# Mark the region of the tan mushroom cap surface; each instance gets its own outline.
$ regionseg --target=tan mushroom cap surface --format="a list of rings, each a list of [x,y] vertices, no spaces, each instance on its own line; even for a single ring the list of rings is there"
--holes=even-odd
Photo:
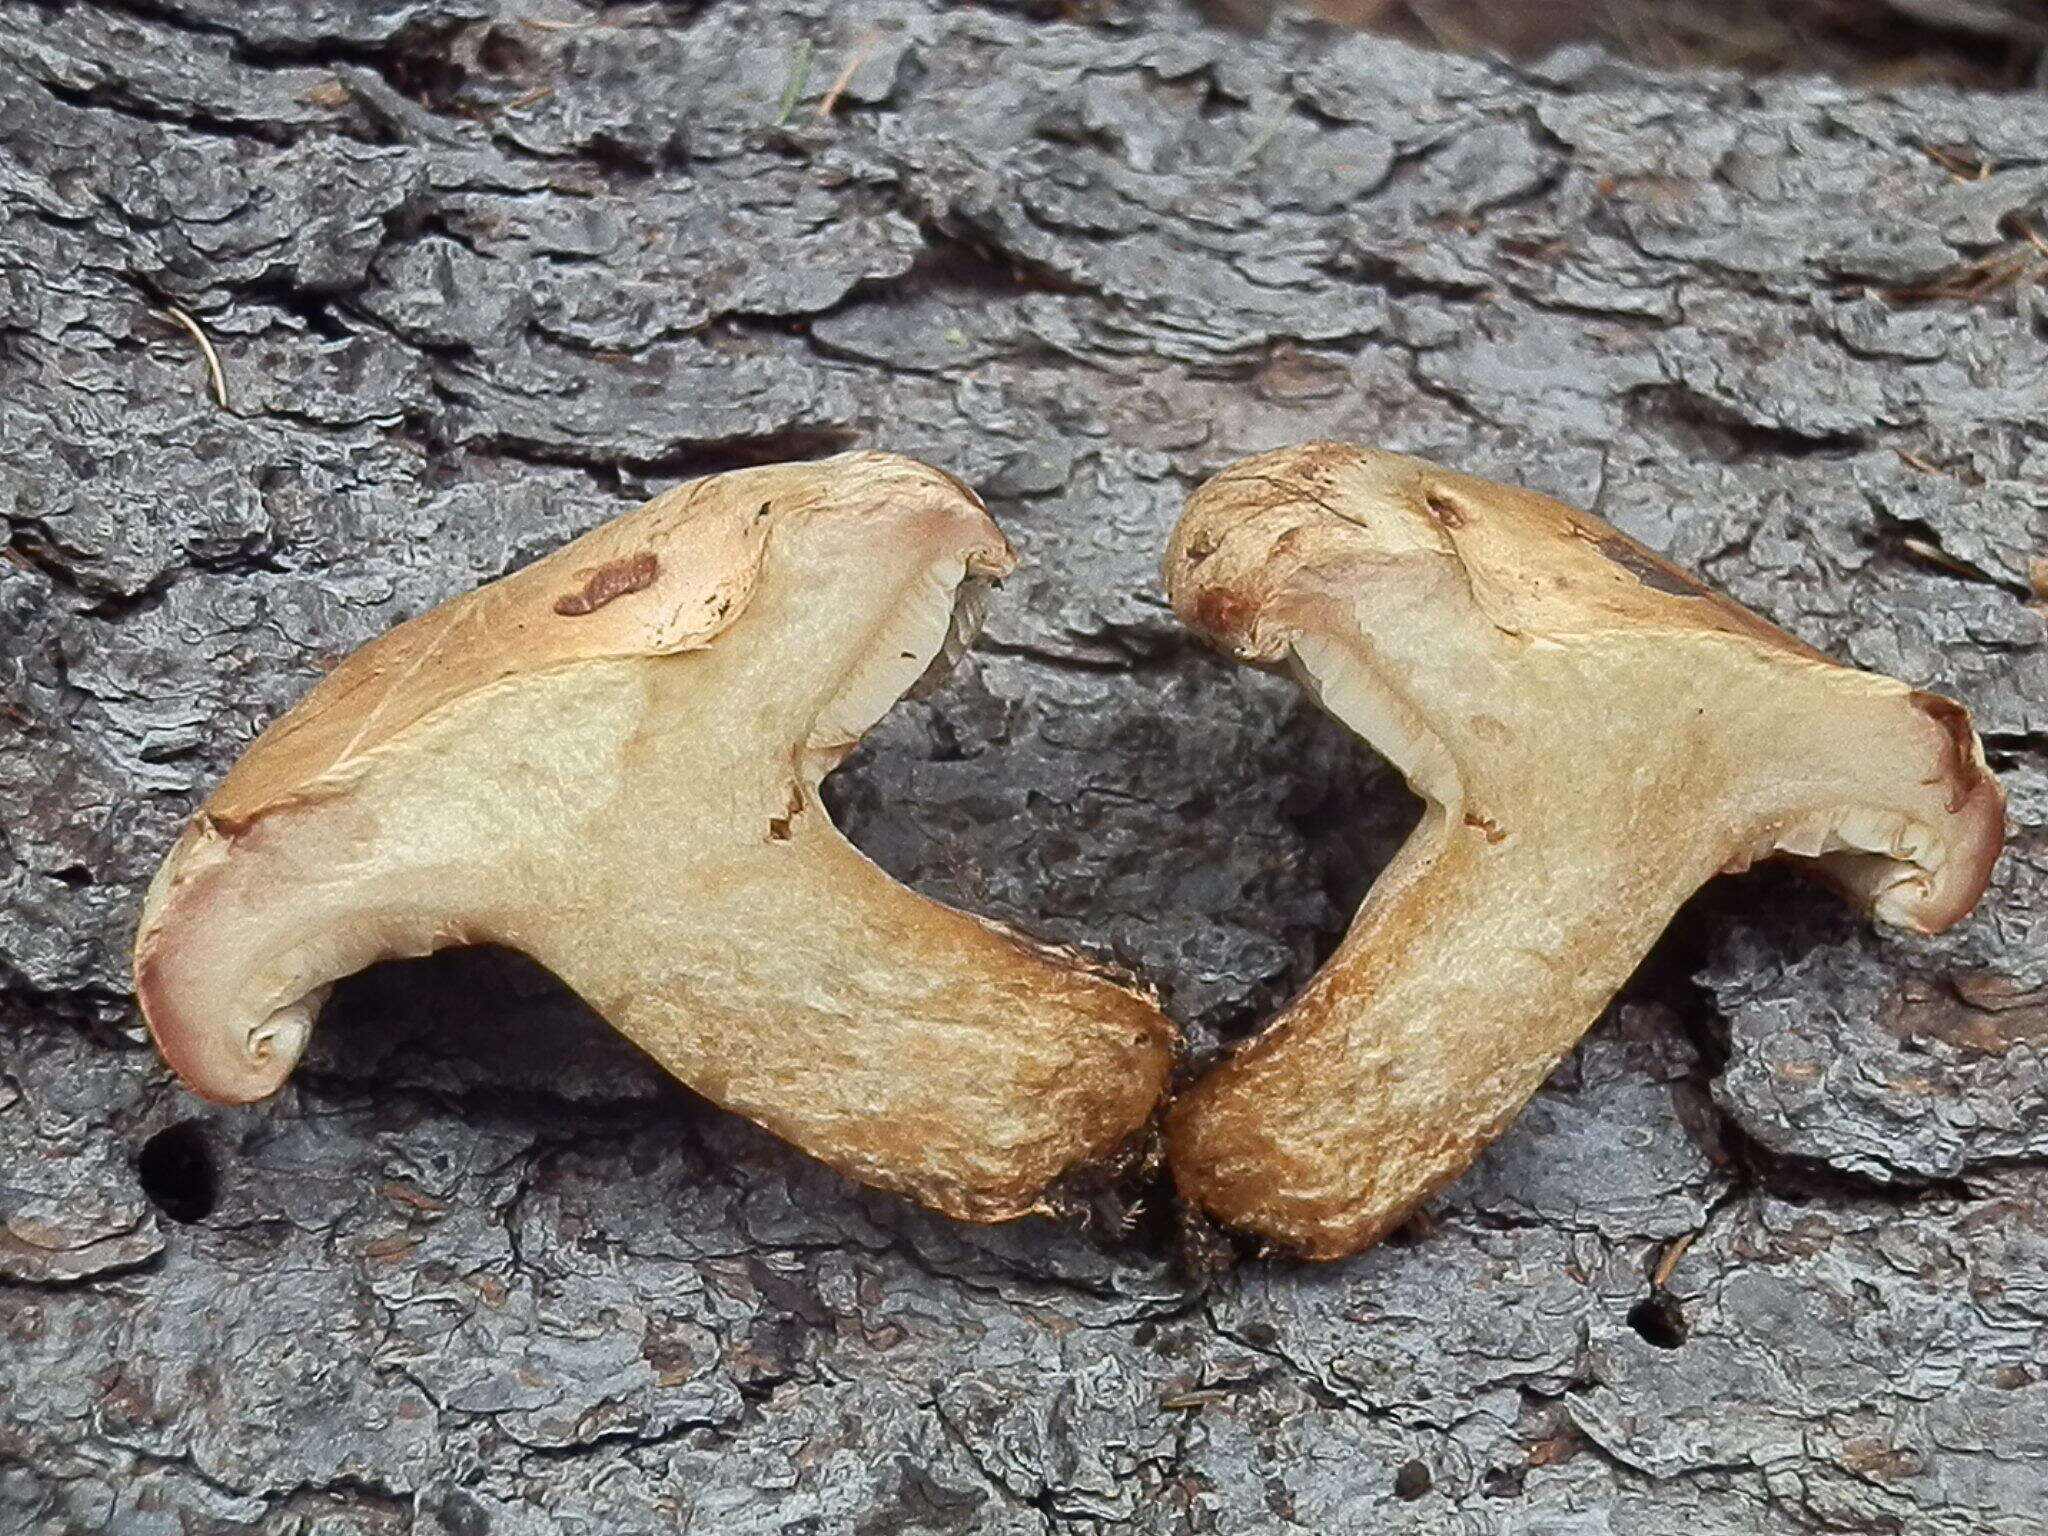
[[[136,949],[137,993],[162,1055],[195,1091],[228,1103],[266,1096],[291,1072],[329,984],[379,959],[480,942],[529,953],[679,1079],[853,1177],[969,1219],[1002,1220],[1034,1210],[1048,1182],[1143,1128],[1163,1087],[1174,1036],[1150,997],[1069,955],[922,898],[880,872],[829,823],[817,784],[908,686],[951,663],[978,618],[972,598],[1015,558],[976,497],[951,477],[905,458],[856,453],[827,461],[734,471],[683,485],[517,572],[399,627],[351,656],[250,747],[169,854],[146,898]]]
[[[1685,899],[1710,877],[1776,854],[1797,859],[1888,924],[1933,933],[1961,919],[1982,894],[2004,838],[2003,799],[1961,705],[1838,664],[1717,594],[1597,519],[1529,491],[1462,476],[1413,458],[1338,443],[1267,453],[1226,470],[1197,491],[1165,557],[1165,584],[1182,620],[1238,659],[1291,671],[1321,704],[1388,756],[1426,803],[1420,824],[1377,881],[1336,953],[1280,1016],[1172,1108],[1168,1150],[1182,1194],[1219,1216],[1309,1258],[1338,1258],[1375,1242],[1462,1170],[1498,1135],[1613,996]]]

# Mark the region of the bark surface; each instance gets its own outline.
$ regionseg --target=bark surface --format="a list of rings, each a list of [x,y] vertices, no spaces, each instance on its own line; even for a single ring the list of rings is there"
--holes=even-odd
[[[1055,20],[1056,6],[805,0],[587,7],[574,0],[149,0],[52,7],[11,0],[0,28],[0,917],[0,1531],[462,1536],[1119,1532],[2037,1533],[2048,1501],[2048,875],[2048,254],[2048,127],[2037,99],[1647,75],[1583,50],[1512,69],[1286,21],[1246,38],[1159,3]],[[1766,871],[1712,886],[1507,1137],[1406,1236],[1342,1266],[1198,1262],[1158,1182],[1076,1198],[1072,1219],[974,1229],[860,1191],[673,1085],[539,974],[483,953],[384,967],[341,990],[293,1087],[250,1111],[211,1111],[176,1088],[139,1041],[124,966],[139,891],[186,814],[251,736],[349,649],[692,473],[864,444],[926,457],[979,485],[1025,558],[979,646],[935,697],[897,709],[826,789],[855,840],[920,890],[1120,961],[1157,983],[1200,1054],[1245,1034],[1305,980],[1414,814],[1396,778],[1288,686],[1205,654],[1166,611],[1154,565],[1188,489],[1235,456],[1321,436],[1408,450],[1589,506],[1815,645],[1967,702],[2012,798],[2013,844],[1978,915],[1938,940],[1881,935],[1799,881]]]

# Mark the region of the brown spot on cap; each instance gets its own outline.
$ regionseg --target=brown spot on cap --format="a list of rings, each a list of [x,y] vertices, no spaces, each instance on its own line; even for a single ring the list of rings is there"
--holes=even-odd
[[[1473,812],[1467,812],[1464,818],[1466,826],[1482,833],[1486,841],[1491,844],[1497,844],[1505,840],[1509,834],[1490,818]]]
[[[1219,587],[1211,587],[1201,591],[1195,601],[1191,624],[1200,631],[1221,638],[1234,638],[1246,633],[1259,606],[1252,600],[1234,591]]]
[[[1951,812],[1959,811],[1967,802],[1983,776],[1975,761],[1976,738],[1968,711],[1962,706],[1942,696],[1916,690],[1912,695],[1912,703],[1937,722],[1946,731],[1947,739],[1943,754],[1944,775],[1950,785],[1948,808]]]
[[[1424,503],[1428,512],[1439,524],[1448,529],[1455,529],[1463,526],[1468,520],[1468,512],[1453,499],[1439,489],[1431,488],[1425,492]]]
[[[791,839],[794,820],[806,807],[802,788],[793,785],[790,791],[785,815],[770,818],[768,836],[770,841],[785,842]]]
[[[567,617],[583,616],[592,613],[618,598],[648,588],[658,578],[660,567],[658,557],[651,551],[643,551],[635,555],[606,563],[590,570],[581,589],[563,596],[552,607],[556,614]]]
[[[1607,534],[1593,539],[1595,547],[1612,563],[1652,590],[1683,597],[1710,597],[1712,592],[1695,578],[1619,534]]]

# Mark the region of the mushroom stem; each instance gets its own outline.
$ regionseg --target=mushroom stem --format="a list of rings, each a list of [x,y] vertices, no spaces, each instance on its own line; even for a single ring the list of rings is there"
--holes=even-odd
[[[1679,837],[1662,844],[1652,867],[1620,841],[1594,851],[1535,816],[1484,829],[1433,808],[1378,879],[1339,947],[1285,1015],[1285,1028],[1264,1032],[1175,1103],[1168,1126],[1175,1175],[1217,1215],[1309,1258],[1337,1258],[1377,1241],[1464,1169],[1507,1126],[1641,959],[1689,893],[1716,870],[1716,855]]]
[[[1142,1125],[1164,1065],[1161,1032],[1143,1003],[1109,981],[991,926],[907,892],[851,848],[812,803],[799,814],[775,859],[692,860],[657,901],[600,886],[585,898],[606,917],[577,929],[526,935],[522,944],[677,1079],[863,1182],[908,1193],[957,1217],[999,1221],[1034,1209],[1043,1187],[1077,1160],[1104,1154]],[[1023,956],[1053,961],[1028,992],[990,984]],[[749,1030],[753,999],[765,991],[779,1000],[776,1031]],[[1060,1019],[1059,1030],[1019,1029],[1020,1018]],[[688,839],[698,828],[669,823],[660,835]],[[618,967],[619,954],[645,957],[627,972]],[[898,957],[916,955],[907,976]]]

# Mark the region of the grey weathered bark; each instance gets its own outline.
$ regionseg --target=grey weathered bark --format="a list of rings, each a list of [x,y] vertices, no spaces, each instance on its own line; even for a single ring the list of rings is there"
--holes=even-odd
[[[1516,70],[1285,23],[1258,40],[1206,29],[1164,4],[1049,22],[1024,5],[739,0],[600,8],[569,0],[153,0],[43,7],[0,8],[0,423],[12,563],[0,564],[0,1221],[0,1531],[160,1533],[927,1532],[2036,1532],[2048,1498],[2048,637],[2029,562],[2048,553],[2048,308],[2038,284],[2048,130],[2038,101],[1642,75],[1582,51]],[[123,958],[139,887],[203,787],[332,657],[690,472],[863,442],[929,457],[981,485],[1028,561],[952,684],[891,717],[832,787],[844,824],[880,860],[931,893],[1115,956],[1157,981],[1201,1050],[1244,1032],[1305,977],[1410,814],[1396,782],[1284,686],[1203,655],[1164,610],[1153,561],[1187,488],[1234,455],[1322,435],[1378,442],[1589,503],[1814,643],[1966,700],[2011,791],[2015,842],[1980,915],[1940,940],[1882,937],[1782,875],[1724,882],[1696,903],[1620,1006],[1415,1238],[1322,1270],[1249,1258],[1217,1276],[1182,1266],[1163,1189],[1098,1196],[1085,1220],[975,1230],[855,1190],[669,1084],[546,983],[500,958],[461,955],[384,970],[344,990],[294,1088],[249,1112],[204,1110],[136,1042]],[[227,404],[216,398],[183,313],[218,349]]]

